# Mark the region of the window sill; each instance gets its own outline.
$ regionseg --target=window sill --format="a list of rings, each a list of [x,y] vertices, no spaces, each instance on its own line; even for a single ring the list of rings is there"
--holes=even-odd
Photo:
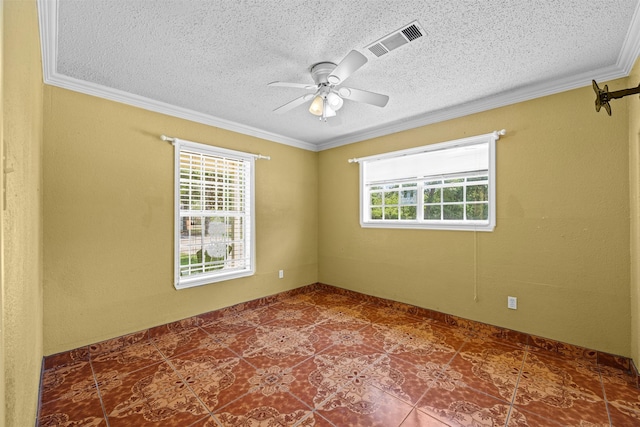
[[[361,222],[361,228],[368,228],[399,229],[413,229],[436,230],[459,231],[476,231],[491,232],[495,229],[495,224],[487,223],[463,223],[452,221],[445,224],[443,223],[419,223],[398,221],[394,222],[387,221],[381,222]]]
[[[215,275],[200,275],[193,277],[184,277],[179,280],[176,280],[174,287],[178,290],[190,288],[215,283],[254,275],[255,271],[253,270],[243,270],[241,271],[234,271],[226,273],[219,273]]]

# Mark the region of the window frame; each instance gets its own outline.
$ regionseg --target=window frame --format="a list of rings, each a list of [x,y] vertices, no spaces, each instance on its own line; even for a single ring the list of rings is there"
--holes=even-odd
[[[173,142],[174,148],[174,287],[179,290],[255,275],[256,253],[255,228],[255,155],[200,143],[182,140],[175,138]],[[224,158],[241,162],[248,167],[245,177],[245,182],[243,188],[245,193],[244,202],[248,207],[240,216],[244,219],[242,228],[244,233],[243,243],[248,246],[248,265],[241,269],[228,271],[218,270],[186,276],[181,276],[181,252],[182,212],[198,212],[198,210],[186,211],[181,210],[181,156],[184,151],[216,158]],[[207,210],[199,210],[203,219],[207,216],[214,216],[215,211],[210,211],[213,215],[206,215]],[[227,213],[220,216],[231,216]],[[245,236],[248,231],[249,236]]]
[[[361,228],[417,229],[447,230],[468,231],[482,231],[489,232],[493,231],[496,225],[496,156],[495,143],[499,137],[498,131],[492,133],[444,142],[426,145],[409,149],[379,154],[362,158],[355,160],[360,164],[359,181],[359,189],[360,193],[359,202],[360,207],[359,217]],[[367,166],[372,162],[404,156],[408,156],[481,144],[487,144],[488,162],[486,173],[488,183],[488,220],[424,220],[421,212],[424,208],[424,186],[420,184],[425,182],[432,178],[443,179],[443,187],[444,180],[456,176],[478,175],[478,171],[458,172],[450,174],[440,174],[430,175],[426,172],[421,177],[408,177],[404,179],[388,180],[385,182],[403,184],[410,183],[418,183],[417,203],[416,210],[417,218],[423,218],[414,220],[392,219],[373,220],[369,218],[371,210],[369,184],[367,184]],[[386,185],[384,181],[378,181],[376,185]],[[463,205],[466,211],[466,201]],[[402,191],[401,187],[398,191]]]

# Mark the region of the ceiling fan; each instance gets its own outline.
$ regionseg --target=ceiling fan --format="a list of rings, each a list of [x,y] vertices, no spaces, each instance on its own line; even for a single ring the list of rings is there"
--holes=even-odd
[[[344,99],[384,107],[387,103],[390,97],[378,93],[342,86],[343,82],[353,73],[360,68],[367,62],[367,57],[353,49],[339,64],[328,62],[320,62],[310,66],[310,72],[315,84],[293,83],[275,81],[268,84],[268,86],[298,88],[313,91],[295,99],[275,109],[274,112],[281,114],[312,100],[309,111],[324,121],[329,117],[335,116],[337,111],[342,107]]]

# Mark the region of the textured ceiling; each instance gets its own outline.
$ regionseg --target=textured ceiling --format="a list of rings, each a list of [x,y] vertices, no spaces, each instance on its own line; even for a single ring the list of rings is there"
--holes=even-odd
[[[590,84],[592,78],[600,81],[625,76],[639,54],[638,0],[489,0],[485,1],[419,0],[300,1],[286,0],[90,0],[39,0],[45,82],[286,144],[314,150],[336,146]],[[385,108],[349,101],[326,124],[308,112],[306,104],[279,116],[271,111],[306,92],[302,89],[266,86],[273,81],[313,83],[308,68],[319,61],[339,62],[353,48],[370,60],[347,80],[345,86],[387,94],[391,98]],[[378,58],[365,46],[416,20],[426,35]]]

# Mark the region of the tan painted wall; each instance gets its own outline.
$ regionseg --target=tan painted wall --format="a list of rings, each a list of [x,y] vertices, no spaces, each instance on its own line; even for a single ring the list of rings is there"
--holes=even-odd
[[[5,175],[6,190],[6,209],[3,213],[2,230],[2,321],[4,329],[2,348],[5,366],[5,417],[0,422],[5,421],[7,426],[23,427],[34,424],[37,405],[40,370],[43,352],[42,339],[42,225],[41,188],[42,110],[42,76],[35,0],[12,0],[3,2],[3,27],[2,32],[3,54],[2,81],[3,90],[2,103],[2,136],[6,157],[6,168],[14,170]]]
[[[5,156],[4,131],[4,63],[4,2],[0,0],[0,170],[0,254],[4,254],[0,259],[0,403],[0,426],[4,427],[6,418],[5,403],[5,359],[4,316],[4,301],[5,275],[4,271],[5,267],[4,246],[4,212],[5,164],[4,160]]]
[[[629,108],[629,171],[630,193],[630,223],[631,255],[630,259],[631,283],[630,299],[631,303],[631,356],[635,363],[636,367],[640,368],[640,102],[637,96],[626,97]],[[640,61],[637,61],[624,88],[637,86],[640,81]],[[612,90],[622,89],[623,87],[612,88]]]
[[[317,282],[317,153],[269,142],[45,85],[44,208],[44,346],[46,355],[309,284]],[[251,277],[177,291],[173,288],[173,146],[159,139],[160,134],[271,156],[271,161],[259,160],[256,164],[257,272]],[[278,269],[284,269],[285,279],[278,279]]]
[[[587,87],[490,111],[321,152],[319,159],[320,186],[319,199],[319,278],[321,282],[570,343],[626,356],[630,355],[628,126],[626,103],[615,104],[613,117],[594,112],[592,88]],[[346,163],[348,159],[491,132],[507,128],[507,135],[497,142],[497,228],[491,233],[451,231],[362,229],[358,221],[358,165]],[[508,310],[506,300],[509,295],[518,297],[518,311]],[[478,301],[474,302],[474,287],[477,282]]]
[[[43,106],[36,9],[34,0],[5,0],[2,4],[2,94],[0,130],[12,173],[7,175],[7,210],[2,212],[1,331],[0,363],[4,363],[5,415],[0,421],[12,427],[34,424],[41,356],[317,281],[315,280],[618,354],[631,355],[640,367],[639,197],[638,180],[640,125],[638,99],[614,102],[614,117],[593,113],[593,96],[590,87],[324,152],[312,153],[46,86]],[[498,226],[494,233],[364,230],[357,223],[357,166],[345,163],[348,158],[485,133],[505,126],[509,134],[498,143]],[[273,160],[258,163],[258,269],[255,277],[175,292],[171,284],[172,254],[172,148],[156,139],[159,133],[270,155]],[[640,77],[637,65],[628,81],[610,82],[612,89],[636,85]],[[44,347],[43,351],[42,247],[45,251]],[[506,310],[506,295],[519,296],[519,311]],[[44,175],[44,214],[41,205],[41,177]],[[285,279],[277,280],[277,269],[285,269]],[[476,281],[479,301],[472,300]],[[46,141],[41,158],[43,131]]]

